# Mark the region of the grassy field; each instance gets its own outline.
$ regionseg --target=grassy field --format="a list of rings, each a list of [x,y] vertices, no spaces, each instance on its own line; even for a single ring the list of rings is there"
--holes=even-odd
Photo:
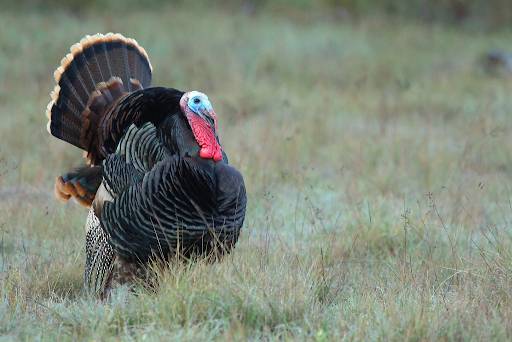
[[[512,339],[512,206],[511,202],[512,128],[512,75],[489,75],[483,72],[478,59],[495,47],[510,48],[512,31],[485,33],[441,26],[373,18],[344,21],[328,15],[306,20],[300,16],[191,8],[183,5],[156,9],[89,11],[0,11],[0,339],[13,340],[177,340],[181,341],[306,340],[318,341],[355,340],[499,340]],[[154,68],[154,84],[207,93],[219,117],[219,136],[231,163],[244,174],[249,201],[243,233],[235,251],[219,264],[174,265],[170,270],[163,270],[158,295],[141,288],[133,293],[118,289],[107,304],[98,304],[83,291],[83,280],[86,210],[72,203],[62,204],[53,197],[54,178],[82,161],[81,151],[47,134],[45,110],[54,86],[53,73],[70,46],[86,35],[110,30],[136,39],[147,50]]]

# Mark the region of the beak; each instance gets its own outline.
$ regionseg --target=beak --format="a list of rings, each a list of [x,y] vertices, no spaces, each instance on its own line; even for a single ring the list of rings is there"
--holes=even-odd
[[[217,131],[216,115],[213,109],[208,110],[205,108],[199,108],[198,110],[200,115],[210,126],[215,136],[217,136],[216,129]]]
[[[198,110],[200,114],[204,119],[209,118],[213,119],[215,116],[215,114],[212,108],[211,110],[210,108],[209,112],[206,108],[202,107],[203,108],[199,108]]]

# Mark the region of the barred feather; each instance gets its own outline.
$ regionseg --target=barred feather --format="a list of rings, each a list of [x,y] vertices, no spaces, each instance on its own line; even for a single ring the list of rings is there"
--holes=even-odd
[[[100,225],[100,223],[94,212],[92,207],[87,218],[86,249],[86,256],[85,279],[86,287],[91,294],[97,295],[101,295],[108,290],[112,276],[114,257],[114,252],[112,247],[109,243],[105,232]]]

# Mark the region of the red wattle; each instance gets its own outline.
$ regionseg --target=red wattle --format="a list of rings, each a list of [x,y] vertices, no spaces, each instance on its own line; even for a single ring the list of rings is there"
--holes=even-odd
[[[210,158],[217,162],[218,161],[222,160],[222,156],[221,147],[217,142],[215,135],[213,134],[211,125],[202,118],[196,114],[190,111],[190,109],[186,108],[186,116],[188,120],[197,142],[201,146],[200,155],[203,158],[210,159]]]
[[[206,159],[212,158],[215,162],[222,160],[222,153],[220,148],[216,149],[214,149],[210,146],[203,146],[200,151],[200,156],[203,158],[208,158]],[[218,143],[217,146],[219,146]]]

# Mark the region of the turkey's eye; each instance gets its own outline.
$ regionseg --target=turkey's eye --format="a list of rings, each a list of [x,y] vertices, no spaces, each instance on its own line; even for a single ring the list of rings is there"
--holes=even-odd
[[[195,98],[193,102],[196,104],[200,103],[200,99],[199,98]]]

